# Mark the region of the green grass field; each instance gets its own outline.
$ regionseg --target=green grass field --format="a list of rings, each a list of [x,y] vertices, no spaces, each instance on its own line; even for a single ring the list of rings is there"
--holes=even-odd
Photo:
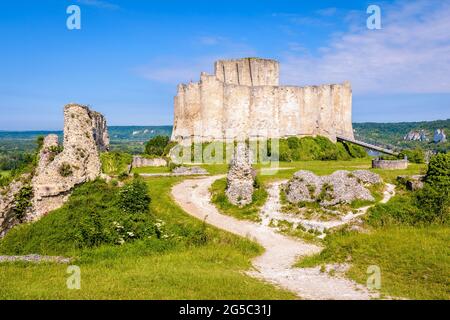
[[[381,293],[386,296],[415,299],[450,299],[450,257],[448,249],[448,244],[450,240],[450,227],[435,225],[426,227],[393,226],[382,228],[372,228],[370,233],[341,232],[327,237],[322,243],[326,249],[319,255],[302,259],[296,266],[307,267],[337,262],[349,262],[352,266],[347,276],[364,285],[368,277],[367,268],[372,265],[376,265],[381,268],[382,282]],[[309,170],[319,175],[326,175],[338,170],[349,170],[368,169],[381,175],[385,182],[395,183],[397,175],[412,175],[425,173],[425,165],[410,164],[408,170],[388,170],[370,169],[371,165],[370,159],[357,159],[349,161],[312,161],[280,163],[280,168],[292,168],[288,170],[280,170],[272,175],[264,175],[260,173],[260,179],[266,183],[275,180],[291,178],[294,172],[301,170]],[[217,195],[224,195],[225,185],[225,179],[217,181],[212,187],[213,201],[221,212],[238,218],[254,220],[255,213],[245,208],[243,210],[231,205],[225,201],[217,201]],[[299,235],[291,234],[293,236],[299,236],[307,241],[311,241],[310,234],[307,238],[304,233]],[[254,209],[255,203],[248,207]]]
[[[169,173],[170,171],[168,167],[142,167],[138,168],[133,168],[132,171],[133,175],[135,173],[139,174],[143,173],[146,174],[165,173]]]
[[[340,233],[329,236],[325,242],[326,248],[321,254],[303,259],[296,265],[300,267],[308,267],[337,262],[351,262],[351,268],[346,275],[360,283],[365,284],[368,276],[367,268],[372,265],[379,266],[381,271],[381,293],[391,297],[415,299],[450,299],[450,257],[448,246],[450,239],[450,226],[429,226],[427,227],[391,227],[372,230],[369,234],[352,232],[348,233]]]
[[[175,236],[173,240],[165,242],[139,240],[122,246],[103,246],[98,248],[78,250],[70,254],[77,259],[72,263],[81,267],[81,290],[70,290],[66,289],[67,266],[54,264],[0,263],[0,299],[296,299],[294,295],[247,276],[243,272],[251,267],[251,259],[260,254],[262,249],[256,244],[212,227],[207,227],[208,241],[204,244],[190,243],[188,235],[202,229],[202,223],[183,212],[173,201],[170,195],[171,187],[184,178],[161,177],[147,179],[152,199],[151,210],[156,217],[166,222],[167,231]],[[450,256],[447,251],[450,238],[450,228],[445,226],[413,227],[396,226],[383,228],[373,228],[370,233],[341,232],[326,238],[324,251],[319,255],[301,260],[299,266],[321,265],[326,263],[348,261],[353,265],[347,275],[357,281],[364,284],[367,278],[366,270],[369,265],[379,265],[382,273],[382,293],[388,296],[418,299],[450,299]],[[289,179],[298,169],[309,170],[320,175],[329,174],[336,170],[370,169],[370,158],[345,161],[305,161],[280,163],[280,167],[291,169],[281,170],[272,175],[266,175],[264,171],[259,172],[260,181],[264,184],[277,179]],[[261,193],[253,204],[241,210],[222,202],[221,211],[239,217],[247,216],[254,217],[267,196]],[[386,182],[394,182],[397,175],[422,173],[425,165],[410,164],[409,169],[388,171],[371,170],[380,174]],[[225,174],[228,166],[222,165],[201,165],[212,174]],[[167,168],[139,168],[140,173],[168,172]],[[213,191],[223,192],[226,182],[222,178],[213,187]],[[261,169],[267,166],[256,166]]]

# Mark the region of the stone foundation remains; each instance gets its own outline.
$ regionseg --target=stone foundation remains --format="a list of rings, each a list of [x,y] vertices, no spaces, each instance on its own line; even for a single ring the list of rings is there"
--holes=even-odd
[[[407,159],[397,160],[389,160],[373,159],[372,162],[372,168],[386,169],[389,170],[398,170],[407,169],[408,167],[408,161]]]

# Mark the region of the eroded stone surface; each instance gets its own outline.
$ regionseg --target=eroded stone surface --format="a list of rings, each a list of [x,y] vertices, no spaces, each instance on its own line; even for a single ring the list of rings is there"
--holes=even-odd
[[[99,151],[109,150],[109,138],[105,119],[100,113],[92,111],[86,106],[70,104],[64,108],[64,140],[62,152],[55,154],[51,151],[57,146],[57,141],[54,136],[50,136],[45,139],[37,171],[32,181],[34,197],[33,202],[33,212],[27,219],[35,220],[51,211],[61,207],[68,198],[72,189],[76,186],[85,182],[95,180],[101,173],[101,165]]]
[[[109,138],[105,118],[99,113],[92,111],[86,106],[70,104],[64,108],[64,141],[63,146],[58,145],[58,135],[49,135],[44,139],[37,166],[32,174],[26,174],[13,181],[9,186],[0,190],[0,237],[4,236],[12,227],[22,222],[36,220],[51,211],[61,207],[70,195],[74,187],[82,183],[96,179],[101,173],[101,166],[99,152],[109,150]],[[18,202],[17,197],[24,188],[31,189],[30,206],[18,214],[17,209]]]
[[[284,185],[284,189],[286,193],[287,200],[292,203],[309,202],[318,202],[323,206],[329,206],[341,203],[350,203],[355,200],[364,200],[373,201],[375,200],[368,189],[364,186],[383,182],[378,175],[366,170],[359,170],[352,172],[344,170],[339,170],[328,176],[317,176],[311,172],[302,170],[295,173],[293,178]]]
[[[226,194],[230,202],[235,205],[241,206],[241,207],[251,203],[254,189],[254,184],[256,173],[251,164],[252,162],[250,153],[248,147],[242,143],[236,147],[227,177],[227,187]]]

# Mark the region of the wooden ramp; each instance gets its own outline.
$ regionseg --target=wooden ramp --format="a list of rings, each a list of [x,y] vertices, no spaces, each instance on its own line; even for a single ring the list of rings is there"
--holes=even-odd
[[[397,156],[400,154],[391,150],[387,149],[377,146],[367,143],[350,138],[345,137],[343,136],[337,135],[336,137],[338,141],[340,141],[352,143],[356,145],[383,153],[395,156]]]

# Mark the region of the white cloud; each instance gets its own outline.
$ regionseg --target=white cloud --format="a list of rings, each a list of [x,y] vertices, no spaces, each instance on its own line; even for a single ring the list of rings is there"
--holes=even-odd
[[[78,3],[84,5],[91,6],[103,9],[115,10],[120,8],[119,6],[113,3],[107,2],[109,1],[99,0],[77,0]]]
[[[450,4],[445,2],[429,0],[423,0],[412,3],[404,1],[381,6],[382,14],[382,30],[368,30],[365,25],[367,15],[361,16],[354,12],[350,12],[348,19],[351,23],[348,32],[334,35],[327,46],[321,49],[318,56],[313,56],[293,50],[283,55],[281,61],[283,82],[294,84],[312,84],[351,81],[355,92],[360,93],[423,93],[450,92]]]

